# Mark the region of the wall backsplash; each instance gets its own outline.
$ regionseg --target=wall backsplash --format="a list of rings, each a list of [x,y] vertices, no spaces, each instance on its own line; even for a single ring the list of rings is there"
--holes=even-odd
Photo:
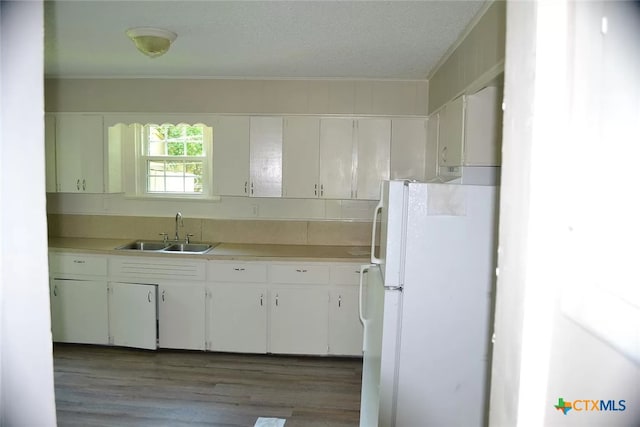
[[[184,226],[179,229],[180,237],[184,238],[186,233],[193,234],[192,241],[239,243],[311,245],[368,246],[371,240],[371,223],[364,221],[251,220],[205,219],[184,217]],[[175,218],[160,217],[94,215],[48,214],[48,232],[51,237],[111,238],[118,239],[161,239],[160,233],[167,233],[171,239],[175,233]]]

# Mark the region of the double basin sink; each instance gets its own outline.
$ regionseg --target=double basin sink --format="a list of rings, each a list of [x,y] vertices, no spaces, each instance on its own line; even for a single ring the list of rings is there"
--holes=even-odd
[[[219,243],[189,243],[169,242],[145,241],[136,241],[114,248],[117,250],[122,250],[146,252],[180,253],[191,254],[203,254],[215,247]]]

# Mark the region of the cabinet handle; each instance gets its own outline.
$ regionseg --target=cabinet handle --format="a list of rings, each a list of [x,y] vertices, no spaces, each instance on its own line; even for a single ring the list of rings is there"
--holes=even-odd
[[[80,188],[80,179],[77,179],[77,189],[79,192]]]
[[[244,193],[247,194],[248,192],[248,183],[249,182],[245,181],[244,186]]]
[[[359,270],[355,270],[356,275],[357,274],[359,274],[362,272]],[[368,270],[363,270],[365,271],[361,273],[366,274],[368,273]]]
[[[260,300],[260,306],[263,306],[263,299],[264,295],[262,294],[261,293]]]
[[[235,271],[245,271],[245,268],[234,268]]]
[[[324,194],[324,188],[323,184],[321,184],[320,189],[320,195],[323,196]]]
[[[279,304],[279,298],[278,294],[276,294],[275,301],[275,305],[278,306]]]
[[[338,307],[341,307],[341,295],[339,295],[338,298]]]
[[[85,261],[83,260],[74,260],[72,261],[76,264],[85,264]]]
[[[316,183],[314,186],[314,195],[317,196],[318,194],[318,186]]]
[[[84,178],[82,181],[82,187],[83,191],[86,191],[86,181]]]
[[[151,291],[148,291],[148,302],[151,302]]]
[[[58,295],[57,292],[57,285],[54,285],[53,293],[55,297],[56,296]]]
[[[296,269],[297,272],[305,273],[308,271],[305,269]]]
[[[255,194],[254,193],[254,184],[255,183],[251,182],[251,195]]]
[[[162,302],[165,302],[165,290],[163,290],[162,293]]]
[[[447,161],[447,148],[446,146],[442,148],[441,153],[441,158],[443,163],[446,163]]]

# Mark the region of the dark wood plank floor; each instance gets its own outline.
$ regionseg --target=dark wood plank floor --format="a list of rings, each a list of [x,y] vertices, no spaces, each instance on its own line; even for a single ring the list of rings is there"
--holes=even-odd
[[[285,427],[342,427],[358,425],[362,366],[361,359],[227,354],[219,353],[176,351],[149,351],[109,347],[54,344],[54,366],[58,426],[234,426],[253,427],[258,417],[286,418]]]

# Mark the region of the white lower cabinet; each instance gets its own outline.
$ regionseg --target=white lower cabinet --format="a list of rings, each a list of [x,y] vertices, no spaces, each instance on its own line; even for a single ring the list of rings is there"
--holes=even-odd
[[[111,344],[119,346],[153,349],[157,349],[156,306],[157,285],[152,284],[109,282],[109,327]]]
[[[300,264],[292,262],[195,260],[191,258],[123,256],[104,257],[86,254],[52,253],[50,257],[52,330],[54,341],[76,343],[103,344],[150,349],[163,348],[249,353],[265,353],[361,356],[362,330],[358,315],[358,264],[342,263],[307,262]]]
[[[360,321],[358,313],[359,307],[359,288],[352,286],[340,286],[332,289],[330,293],[329,326],[329,353],[332,355],[362,355],[362,347],[363,327]]]
[[[330,280],[331,286],[329,308],[329,354],[336,355],[362,356],[363,332],[363,327],[359,317],[359,296],[360,264],[343,263],[339,264],[332,264],[330,270]],[[365,281],[367,277],[365,273],[364,277]]]
[[[208,295],[210,296],[208,304],[208,349],[214,351],[252,353],[267,353],[267,288],[263,285],[259,285],[240,283],[218,283],[210,288]]]
[[[160,284],[158,290],[158,347],[163,348],[205,350],[205,286],[201,284],[176,283],[174,284]]]
[[[271,288],[269,342],[269,351],[273,353],[296,354],[309,354],[320,355],[328,353],[328,312],[327,308],[328,294],[326,287],[322,286],[302,286],[284,285]]]
[[[108,313],[107,284],[106,280],[55,279],[51,279],[51,317],[53,341],[58,342],[96,344],[108,344],[109,329],[108,320]]]

